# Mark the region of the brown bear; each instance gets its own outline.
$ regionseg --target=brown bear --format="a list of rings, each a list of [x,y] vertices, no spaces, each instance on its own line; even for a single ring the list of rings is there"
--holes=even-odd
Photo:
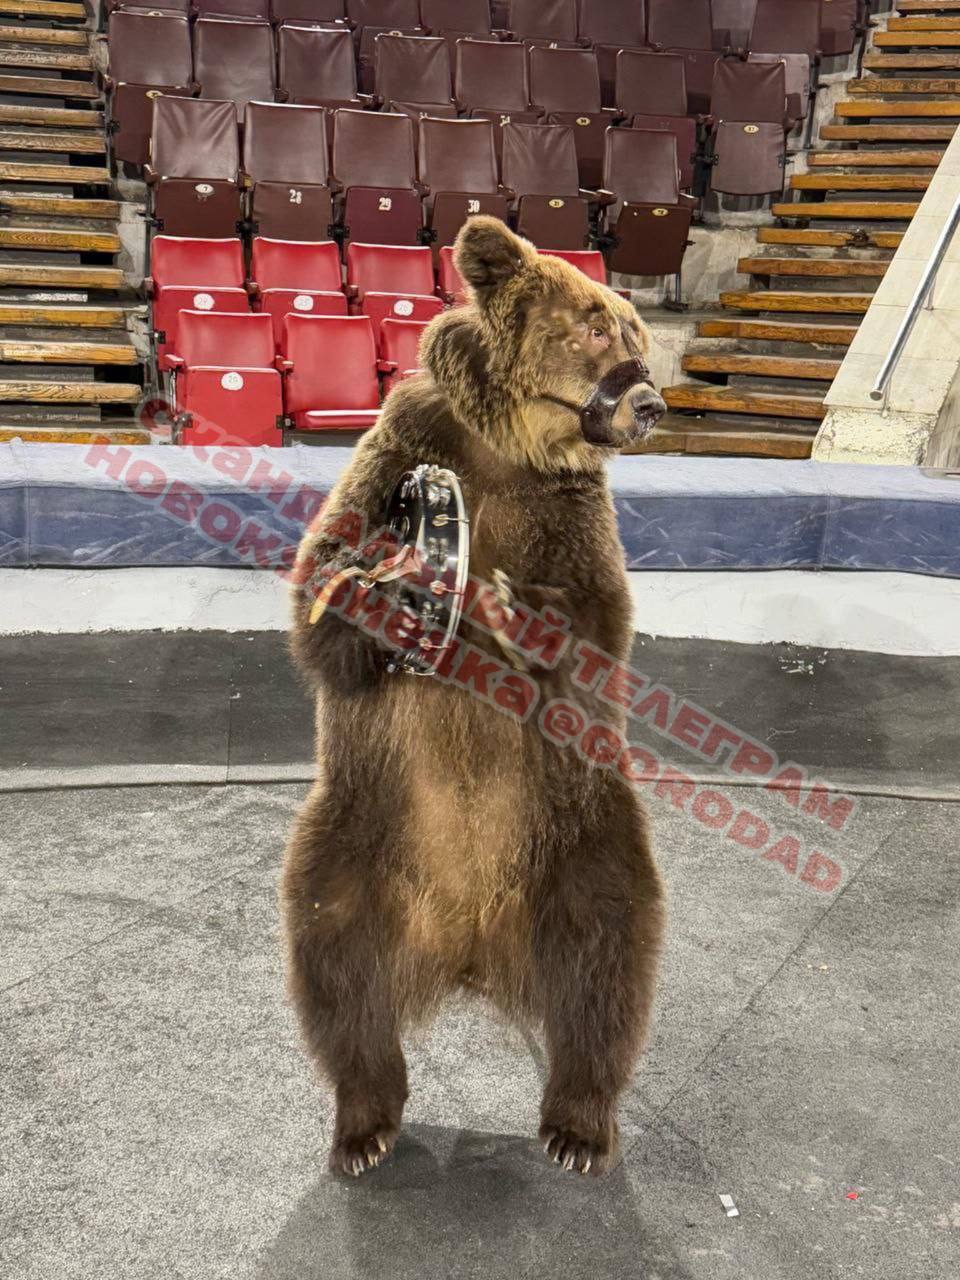
[[[472,295],[470,305],[446,312],[425,331],[420,372],[395,388],[300,548],[291,643],[296,661],[316,689],[318,777],[290,838],[281,883],[290,988],[308,1050],[336,1090],[336,1122],[330,1168],[354,1175],[378,1164],[395,1143],[408,1090],[400,1035],[459,987],[483,994],[513,1019],[542,1027],[550,1060],[539,1134],[548,1154],[568,1169],[600,1174],[617,1152],[617,1099],[630,1078],[647,1029],[663,928],[663,892],[637,793],[621,776],[547,740],[534,716],[507,715],[454,682],[392,673],[384,643],[333,611],[309,620],[319,585],[359,557],[337,532],[346,514],[360,513],[375,531],[400,475],[425,462],[457,473],[470,515],[471,574],[510,592],[510,605],[566,616],[574,635],[626,661],[633,633],[629,588],[604,464],[611,451],[650,429],[664,409],[642,360],[648,337],[632,306],[560,259],[544,256],[494,218],[471,218],[458,237],[454,260]],[[594,717],[623,732],[626,715],[572,684],[573,658],[568,650],[555,659],[524,657],[541,707],[571,694]],[[476,650],[503,658],[504,636],[477,629],[469,640]]]

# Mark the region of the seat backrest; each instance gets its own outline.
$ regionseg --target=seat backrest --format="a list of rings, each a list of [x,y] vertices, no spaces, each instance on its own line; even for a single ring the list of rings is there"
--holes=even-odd
[[[532,104],[546,111],[596,113],[601,110],[601,84],[596,54],[592,50],[539,46],[533,46],[529,53],[530,99]]]
[[[758,0],[750,41],[751,51],[778,53],[806,53],[812,61],[817,57],[820,44],[820,20],[821,0]]]
[[[225,18],[270,20],[270,7],[269,0],[193,0],[192,7],[198,16],[211,16]]]
[[[604,166],[604,188],[616,193],[620,200],[633,203],[677,204],[679,194],[677,145],[675,136],[669,132],[622,128],[607,130]]]
[[[381,33],[376,40],[375,67],[375,95],[384,102],[450,103],[452,99],[451,64],[449,46],[445,39],[438,37],[418,37]]]
[[[380,333],[380,348],[383,359],[397,364],[399,373],[404,373],[419,368],[419,343],[429,323],[388,317],[381,322]]]
[[[461,192],[469,194],[495,194],[498,189],[498,170],[493,123],[489,120],[447,120],[427,117],[421,121],[419,127],[419,180],[434,192]]]
[[[221,239],[207,239],[157,235],[152,238],[150,275],[157,287],[179,285],[213,287],[244,287],[244,266],[242,244],[239,238]]]
[[[277,182],[324,186],[328,184],[327,113],[320,107],[253,102],[248,105],[244,131],[244,170],[254,182]]]
[[[493,109],[505,112],[526,111],[529,105],[529,93],[527,51],[522,44],[467,40],[459,40],[457,44],[456,65],[456,99],[469,109]]]
[[[511,122],[503,126],[501,173],[504,185],[521,196],[534,195],[557,197],[576,197],[579,193],[578,163],[573,128],[568,126],[527,124]]]
[[[785,69],[782,62],[745,62],[738,59],[721,59],[715,66],[712,97],[712,113],[720,120],[750,122],[769,122],[782,124],[785,116],[786,101]]]
[[[180,312],[177,333],[176,352],[184,361],[188,369],[198,367],[268,369],[273,367],[275,345],[272,316],[265,313],[222,313],[185,310]]]
[[[286,377],[284,399],[289,414],[312,410],[363,410],[379,408],[379,388],[376,367],[376,348],[372,321],[366,316],[334,317],[291,314],[285,319],[285,355],[293,364],[293,371]]]
[[[351,23],[358,27],[372,26],[387,29],[417,29],[420,23],[419,0],[347,0],[347,15]]]
[[[578,29],[580,38],[587,40],[594,44],[625,47],[642,47],[646,40],[646,0],[579,0]]]
[[[713,28],[711,12],[711,0],[647,0],[648,20],[648,39],[650,44],[664,48],[682,48],[710,50],[713,42]]]
[[[373,292],[430,296],[434,294],[434,273],[432,251],[425,247],[405,247],[350,243],[347,250],[347,286],[356,286],[362,294]]]
[[[468,32],[480,35],[489,35],[491,31],[491,20],[489,0],[421,0],[420,7],[421,21],[423,26],[433,32],[445,31]]]
[[[377,113],[342,109],[335,113],[333,164],[333,172],[344,188],[357,187],[410,188],[414,186],[416,173],[414,124],[411,117],[397,113]]]
[[[554,250],[538,249],[541,254],[558,257],[574,266],[589,278],[600,284],[607,285],[608,281],[606,266],[601,252],[596,250]]]
[[[109,74],[118,83],[166,86],[188,86],[192,80],[192,57],[189,22],[185,16],[169,13],[140,13],[118,10],[110,15],[108,28]]]
[[[626,116],[647,114],[684,116],[687,111],[687,94],[684,58],[678,55],[630,50],[622,50],[617,54],[616,95],[616,108]]]
[[[236,105],[232,102],[218,102],[184,97],[160,96],[153,101],[150,165],[154,173],[159,177],[204,179],[210,181],[236,181],[239,170],[239,143]]]
[[[541,39],[574,42],[577,38],[577,0],[510,0],[509,23],[511,31],[520,39]]]
[[[261,290],[274,289],[292,289],[308,291],[339,292],[342,288],[341,267],[338,247],[334,241],[314,242],[302,242],[279,240],[263,237],[255,237],[252,243],[251,276]]]
[[[220,100],[229,99],[242,108],[251,100],[273,100],[275,87],[273,35],[270,23],[251,21],[229,21],[217,18],[199,18],[194,26],[194,66],[196,79],[201,84],[201,97]]]
[[[345,102],[355,100],[357,95],[356,59],[353,36],[348,29],[327,29],[285,23],[278,29],[279,85],[291,98],[314,100],[320,102]]]
[[[843,53],[852,51],[855,37],[855,30],[860,19],[860,0],[823,0],[821,8],[821,45],[825,54]]]
[[[757,6],[757,0],[712,0],[712,8],[716,47],[746,48],[748,44]]]
[[[290,21],[309,23],[344,21],[346,14],[346,0],[271,0],[271,12],[274,22]]]

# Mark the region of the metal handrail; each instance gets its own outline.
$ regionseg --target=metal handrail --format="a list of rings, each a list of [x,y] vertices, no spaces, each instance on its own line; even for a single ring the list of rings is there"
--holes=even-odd
[[[954,235],[960,225],[960,196],[958,196],[940,234],[904,316],[869,394],[871,400],[887,402],[890,379],[898,364],[922,309],[932,309],[934,304],[934,293],[938,273]]]

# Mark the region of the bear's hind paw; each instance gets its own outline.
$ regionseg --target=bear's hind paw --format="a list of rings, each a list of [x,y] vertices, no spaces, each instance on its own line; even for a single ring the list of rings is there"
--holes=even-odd
[[[392,1151],[396,1140],[396,1132],[381,1130],[370,1134],[339,1137],[331,1150],[329,1165],[332,1172],[356,1178],[372,1169],[377,1168]]]
[[[606,1171],[611,1153],[607,1145],[585,1137],[568,1129],[545,1125],[541,1128],[539,1136],[546,1154],[566,1171],[574,1171],[584,1175],[598,1176]]]

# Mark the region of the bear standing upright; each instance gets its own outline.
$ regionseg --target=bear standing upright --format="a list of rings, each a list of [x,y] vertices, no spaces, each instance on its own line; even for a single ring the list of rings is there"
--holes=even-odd
[[[435,320],[424,336],[420,373],[396,387],[301,546],[294,592],[293,654],[317,691],[318,778],[290,836],[281,885],[290,989],[308,1049],[336,1090],[336,1123],[331,1168],[355,1175],[379,1163],[396,1141],[408,1088],[400,1035],[406,1026],[429,1017],[447,993],[462,987],[484,994],[511,1018],[544,1028],[550,1071],[541,1106],[540,1137],[551,1157],[583,1173],[604,1171],[617,1151],[617,1099],[630,1079],[649,1019],[663,929],[663,894],[638,793],[620,776],[548,741],[532,717],[509,716],[450,681],[390,673],[383,644],[332,611],[312,626],[309,615],[320,584],[358,559],[333,533],[349,512],[377,531],[400,474],[428,462],[456,472],[471,516],[471,574],[509,590],[516,605],[564,615],[575,637],[624,662],[633,634],[630,596],[604,464],[610,450],[649,430],[664,410],[642,362],[647,336],[632,307],[561,260],[541,255],[495,218],[475,217],[461,230],[454,258],[473,300]],[[622,734],[627,713],[574,683],[575,658],[569,648],[553,666],[528,664],[540,708],[565,697]],[[471,628],[470,644],[503,659],[497,636]]]

